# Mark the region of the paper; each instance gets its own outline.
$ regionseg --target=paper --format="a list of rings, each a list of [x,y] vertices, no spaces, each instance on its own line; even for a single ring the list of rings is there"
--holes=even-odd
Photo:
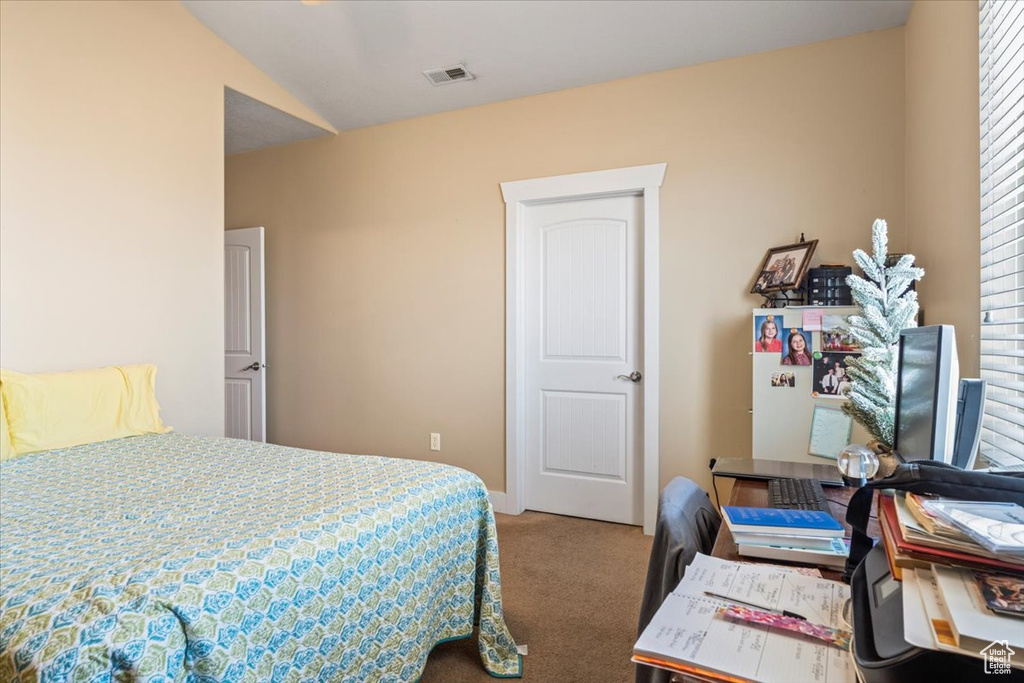
[[[932,649],[940,650],[962,654],[976,658],[984,657],[978,649],[966,648],[957,645],[955,633],[936,578],[932,571],[919,568],[903,572],[905,576],[910,573],[915,574],[921,600],[933,643]]]
[[[799,680],[811,683],[854,683],[856,679],[847,651],[805,635],[767,626],[733,621],[719,615],[718,610],[734,604],[703,595],[708,591],[778,610],[788,610],[805,616],[808,621],[833,628],[842,628],[840,617],[843,604],[849,596],[849,587],[838,582],[813,578],[779,567],[731,562],[698,554],[678,586],[667,598],[637,642],[635,650],[638,655],[684,662],[699,668],[767,683]]]
[[[914,569],[917,579],[921,597],[936,649],[951,651],[958,651],[949,616],[946,611],[936,579],[930,570],[920,569]]]
[[[812,567],[791,567],[779,565],[774,565],[777,569],[802,574],[802,575],[821,579],[822,577],[820,570]],[[765,566],[765,563],[761,562],[753,562],[740,560],[736,563],[746,566]]]
[[[1014,503],[1009,503],[982,501],[963,501],[938,499],[926,501],[923,507],[944,520],[953,524],[960,530],[964,532],[974,541],[992,552],[1024,558],[1024,508]]]
[[[803,310],[802,326],[805,331],[814,332],[821,332],[823,315],[821,310]]]
[[[907,570],[903,572],[902,595],[904,622],[904,640],[909,644],[928,650],[937,649],[924,607],[915,571]]]
[[[833,459],[837,459],[839,454],[850,442],[852,427],[852,419],[840,409],[816,404],[813,411],[809,449],[809,454]]]

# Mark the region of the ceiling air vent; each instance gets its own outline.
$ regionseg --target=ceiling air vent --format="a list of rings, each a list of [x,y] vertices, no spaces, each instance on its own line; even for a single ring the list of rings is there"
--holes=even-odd
[[[428,80],[435,86],[461,81],[473,80],[475,77],[466,69],[465,65],[457,64],[452,66],[443,68],[424,71],[423,73]]]

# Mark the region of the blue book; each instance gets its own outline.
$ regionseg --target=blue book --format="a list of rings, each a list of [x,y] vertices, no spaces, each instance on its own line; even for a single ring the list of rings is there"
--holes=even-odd
[[[830,515],[821,511],[789,509],[724,506],[723,510],[726,522],[732,532],[770,534],[791,534],[798,532],[803,535],[840,538],[845,535],[844,527]]]

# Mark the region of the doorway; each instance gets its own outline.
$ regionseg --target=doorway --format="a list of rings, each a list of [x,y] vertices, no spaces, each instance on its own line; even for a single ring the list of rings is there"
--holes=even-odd
[[[262,442],[266,442],[266,369],[264,259],[264,227],[225,230],[225,436]]]
[[[516,514],[528,508],[644,526],[645,533],[653,533],[659,488],[658,411],[659,362],[658,351],[658,268],[659,192],[666,164],[502,183],[506,206],[506,490],[503,511]]]

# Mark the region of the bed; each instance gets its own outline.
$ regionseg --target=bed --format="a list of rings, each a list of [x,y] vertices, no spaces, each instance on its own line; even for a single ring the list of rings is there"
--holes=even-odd
[[[519,677],[523,665],[503,619],[495,525],[486,489],[474,474],[443,464],[370,456],[342,455],[229,439],[168,434],[123,438],[28,455],[4,462],[0,470],[0,681],[417,681],[435,644],[476,634],[483,667],[494,677]]]

